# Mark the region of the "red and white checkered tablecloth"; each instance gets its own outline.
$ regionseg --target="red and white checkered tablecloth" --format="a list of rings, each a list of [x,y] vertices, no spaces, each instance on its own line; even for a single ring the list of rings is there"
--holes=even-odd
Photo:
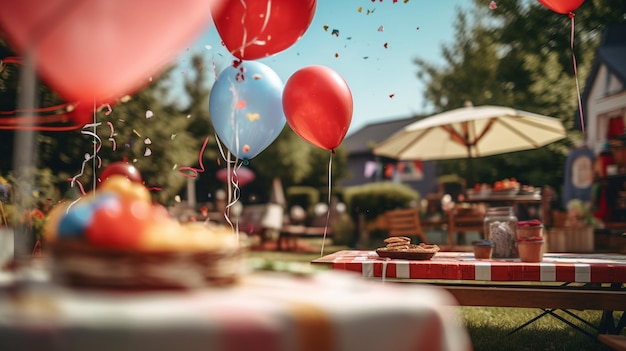
[[[418,350],[463,351],[472,349],[471,341],[452,295],[438,287],[418,284],[402,285],[377,283],[346,272],[328,271],[309,276],[265,273],[251,274],[244,277],[241,282],[232,286],[180,291],[147,291],[133,292],[98,290],[77,290],[46,284],[22,290],[0,288],[0,350],[49,350],[132,351],[136,350],[235,351],[364,351],[413,351]]]
[[[476,260],[472,252],[439,252],[430,260],[387,260],[379,257],[375,251],[357,251],[345,250],[314,260],[314,263],[331,264],[333,269],[357,272],[368,278],[387,278],[410,279],[486,281],[511,282],[521,281],[534,282],[570,282],[593,283],[626,283],[626,255],[610,254],[544,254],[543,261],[538,263],[522,262],[518,259],[504,259]]]

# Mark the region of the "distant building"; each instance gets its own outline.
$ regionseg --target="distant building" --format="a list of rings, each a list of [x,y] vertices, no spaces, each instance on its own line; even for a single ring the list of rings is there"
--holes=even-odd
[[[626,119],[626,25],[608,27],[604,32],[582,95],[582,102],[586,143],[598,155],[607,141],[624,132],[624,127]],[[580,120],[577,115],[575,127],[581,129]]]
[[[352,186],[365,184],[378,181],[394,181],[408,185],[418,191],[422,197],[431,192],[436,192],[436,161],[398,161],[373,155],[372,150],[375,145],[385,140],[409,124],[421,119],[426,116],[414,116],[408,118],[404,118],[369,124],[349,135],[343,140],[343,146],[349,151],[348,160],[349,176],[340,182],[342,186]]]

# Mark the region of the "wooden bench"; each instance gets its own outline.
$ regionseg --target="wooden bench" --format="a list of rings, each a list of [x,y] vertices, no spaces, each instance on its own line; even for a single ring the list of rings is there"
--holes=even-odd
[[[280,231],[277,246],[278,250],[297,251],[298,247],[297,243],[297,239],[302,238],[321,238],[325,239],[334,235],[331,227],[323,227],[299,225],[284,225]]]

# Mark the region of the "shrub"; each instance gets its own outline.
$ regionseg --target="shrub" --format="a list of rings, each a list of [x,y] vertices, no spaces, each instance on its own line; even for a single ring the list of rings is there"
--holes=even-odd
[[[320,197],[319,192],[315,187],[305,186],[292,186],[287,189],[286,193],[288,206],[290,208],[296,205],[301,207],[308,212],[312,209],[313,206],[319,202]]]
[[[344,193],[344,200],[349,212],[355,221],[359,214],[364,214],[366,219],[374,219],[381,215],[386,211],[397,208],[405,208],[413,206],[419,203],[420,195],[417,191],[408,186],[401,184],[389,182],[377,182],[363,185],[345,188]]]
[[[345,213],[340,215],[332,221],[331,225],[333,229],[333,244],[338,245],[351,245],[354,243],[355,225],[351,218],[349,214]]]

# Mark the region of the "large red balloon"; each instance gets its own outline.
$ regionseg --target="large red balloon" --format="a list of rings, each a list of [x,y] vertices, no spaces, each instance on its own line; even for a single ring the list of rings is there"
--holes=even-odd
[[[351,92],[345,80],[336,72],[329,68],[322,66],[309,66],[296,71],[286,82],[283,92],[283,108],[287,122],[295,133],[312,144],[324,149],[332,150],[341,144],[350,126],[353,110],[353,101]]]
[[[538,0],[539,4],[540,3],[549,9],[555,12],[562,14],[567,14],[571,13],[580,7],[585,0]]]
[[[151,75],[156,74],[211,24],[211,9],[217,9],[222,0],[193,0],[159,1],[157,5],[154,0],[90,0],[86,1],[68,0],[21,0],[17,1],[3,1],[0,13],[0,31],[5,33],[10,44],[21,55],[34,55],[38,71],[47,84],[68,101],[79,101],[91,104],[111,101],[124,95],[132,93],[147,83]]]
[[[288,48],[301,38],[310,25],[314,16],[316,5],[316,0],[255,0],[251,1],[227,0],[220,12],[214,19],[217,30],[226,48],[235,56],[240,59],[251,60],[262,58],[275,54]]]

